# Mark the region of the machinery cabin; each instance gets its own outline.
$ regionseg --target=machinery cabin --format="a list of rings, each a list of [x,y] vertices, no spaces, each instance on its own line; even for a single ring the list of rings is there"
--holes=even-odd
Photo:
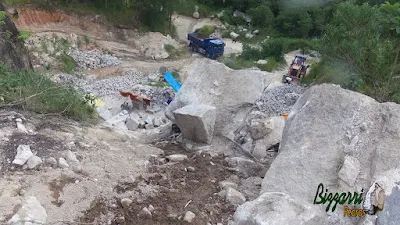
[[[305,76],[306,76],[307,70],[309,67],[310,66],[305,64],[307,57],[307,56],[300,54],[296,54],[294,59],[291,64],[289,68],[288,73],[284,78],[289,77],[293,80],[298,81]]]

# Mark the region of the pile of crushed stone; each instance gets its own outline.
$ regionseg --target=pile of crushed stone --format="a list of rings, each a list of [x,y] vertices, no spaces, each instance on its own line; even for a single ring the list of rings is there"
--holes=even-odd
[[[284,84],[286,85],[277,86],[270,89],[266,89],[262,95],[260,99],[255,102],[255,107],[260,111],[264,113],[268,116],[274,116],[279,115],[283,113],[289,113],[297,100],[306,90],[306,87],[294,84]]]
[[[95,95],[99,97],[112,96],[120,96],[119,91],[123,90],[136,92],[151,98],[155,103],[160,104],[167,102],[170,97],[173,97],[174,93],[173,89],[169,86],[163,87],[147,85],[155,80],[150,79],[158,76],[147,76],[139,72],[135,71],[125,71],[121,76],[117,76],[109,77],[103,79],[99,79],[88,77],[84,75],[80,75],[60,74],[57,80],[61,83],[70,85],[82,90],[86,93],[90,93]]]
[[[80,68],[91,69],[95,69],[108,67],[115,66],[119,65],[121,62],[117,57],[107,54],[103,53],[101,50],[95,49],[86,51],[82,51],[77,49],[74,49],[69,52],[69,54],[75,61]]]

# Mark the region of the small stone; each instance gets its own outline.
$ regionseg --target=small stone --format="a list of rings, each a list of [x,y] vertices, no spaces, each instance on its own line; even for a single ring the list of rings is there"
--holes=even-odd
[[[24,196],[26,192],[26,191],[22,189],[18,191],[20,192],[18,193],[20,196]]]
[[[151,130],[149,129],[154,129],[154,125],[152,124],[146,124],[145,127],[146,129]]]
[[[129,114],[128,113],[128,111],[126,110],[122,110],[124,111],[121,111],[119,115],[122,116]]]
[[[145,119],[145,123],[148,124],[153,124],[153,118],[150,116],[149,116]]]
[[[226,194],[226,190],[223,190],[215,194],[217,195],[221,198],[224,198]]]
[[[132,203],[133,201],[127,198],[123,198],[121,201],[121,203],[122,207],[126,209],[129,208],[129,207]]]
[[[116,220],[116,222],[120,224],[124,224],[125,222],[125,217],[123,216],[119,216]]]
[[[190,166],[191,167],[187,167],[187,171],[192,172],[196,171],[195,170],[195,168]]]
[[[21,118],[17,118],[14,120],[18,123],[22,123],[23,122]]]
[[[155,209],[152,205],[149,205],[148,207],[149,211],[153,213]]]
[[[169,213],[167,217],[169,217],[167,218],[173,221],[178,219],[178,215],[174,213],[170,213],[170,215]]]
[[[185,215],[183,220],[189,223],[191,223],[195,217],[196,216],[193,212],[189,211],[188,210],[185,214]]]
[[[232,188],[237,189],[238,187],[239,186],[235,183],[230,181],[221,181],[220,183],[219,181],[219,186],[221,190],[227,190],[228,188]]]
[[[166,157],[169,161],[174,162],[179,162],[183,161],[188,160],[188,157],[186,155],[180,154],[172,154],[174,155],[170,155]]]
[[[29,169],[34,169],[40,165],[42,164],[42,159],[40,157],[33,155],[35,156],[31,156],[27,161],[28,170]]]
[[[226,190],[226,194],[225,197],[226,201],[235,206],[237,206],[242,204],[247,201],[246,200],[245,196],[241,193],[233,188],[229,188]]]
[[[69,150],[66,155],[66,158],[65,159],[70,163],[75,162],[79,162],[74,152],[73,152]]]
[[[33,153],[32,153],[29,145],[19,145],[17,149],[17,154],[15,158],[12,163],[18,165],[22,166],[32,155],[33,157]]]
[[[152,214],[148,208],[145,207],[141,210],[140,215],[141,216],[147,218],[151,218],[152,216]]]
[[[67,162],[64,158],[59,158],[59,162],[58,163],[59,167],[65,169],[65,168],[69,168],[69,166]]]
[[[128,117],[128,118],[125,123],[127,128],[128,128],[128,130],[134,131],[138,129],[139,127],[140,122],[139,119],[131,117]]]
[[[25,127],[22,123],[17,122],[17,127],[18,131],[25,133],[28,133],[27,129]]]
[[[161,119],[159,117],[155,117],[153,120],[153,123],[154,127],[159,127],[162,123]]]

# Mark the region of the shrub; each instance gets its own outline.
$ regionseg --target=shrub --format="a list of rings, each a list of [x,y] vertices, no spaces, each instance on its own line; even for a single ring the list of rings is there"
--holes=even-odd
[[[25,42],[31,35],[31,32],[29,31],[24,31],[22,30],[18,33],[20,33],[18,37],[21,41]]]
[[[58,114],[80,120],[90,119],[94,117],[94,108],[81,98],[83,95],[71,87],[62,86],[53,82],[45,75],[29,70],[12,70],[6,65],[0,63],[0,95],[4,100],[4,105],[0,104],[0,108],[11,106],[33,111],[38,113],[49,114]]]
[[[313,22],[312,19],[309,14],[305,10],[297,9],[289,10],[287,9],[279,14],[276,25],[277,29],[284,35],[289,37],[298,38],[307,38],[309,33],[313,26]]]
[[[74,59],[70,56],[64,53],[59,57],[59,58],[62,63],[62,67],[63,71],[67,73],[71,73],[76,67],[76,63]]]
[[[263,58],[262,54],[261,49],[254,47],[248,44],[244,44],[243,46],[243,50],[241,54],[241,58],[247,60],[257,60]]]
[[[248,11],[249,16],[251,16],[252,20],[252,25],[256,26],[257,27],[268,27],[273,25],[274,23],[274,16],[272,12],[268,6],[264,5],[260,5],[259,7],[253,8]]]
[[[278,61],[273,57],[269,57],[267,61],[267,64],[259,65],[258,67],[263,71],[271,72],[277,69],[281,66],[282,66],[283,62],[283,59],[282,61]]]
[[[168,52],[169,56],[169,58],[174,59],[178,58],[184,54],[185,53],[181,50],[177,49],[172,45],[168,44],[165,44],[164,47],[164,49]]]
[[[223,39],[224,38],[230,38],[230,31],[228,30],[224,30],[221,35]]]

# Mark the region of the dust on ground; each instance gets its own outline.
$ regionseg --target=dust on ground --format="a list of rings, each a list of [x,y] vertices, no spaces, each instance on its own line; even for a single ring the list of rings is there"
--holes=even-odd
[[[113,206],[108,205],[106,200],[100,198],[93,202],[91,207],[79,221],[87,223],[100,222],[95,219],[101,216],[111,212],[116,216],[112,219],[112,224],[118,224],[123,216],[125,224],[135,224],[150,225],[161,224],[166,225],[171,224],[185,224],[182,220],[187,210],[192,212],[197,215],[191,224],[196,224],[203,225],[209,222],[213,224],[220,223],[226,224],[235,211],[234,207],[226,203],[223,198],[217,195],[220,190],[218,186],[218,181],[225,180],[233,173],[224,168],[225,161],[222,155],[213,157],[206,153],[187,153],[179,146],[175,144],[169,144],[164,147],[165,154],[153,159],[148,171],[151,176],[141,176],[133,184],[121,184],[115,187],[118,192],[136,191],[140,193],[140,185],[143,184],[157,187],[158,193],[154,196],[150,196],[145,199],[135,199],[128,209],[123,208],[119,203]],[[189,160],[178,163],[169,162],[165,164],[160,163],[160,159],[164,159],[165,156],[171,154],[188,154]],[[143,217],[140,213],[144,207],[149,207],[150,204],[155,208],[151,218]],[[188,167],[194,167],[194,172],[188,171]]]

